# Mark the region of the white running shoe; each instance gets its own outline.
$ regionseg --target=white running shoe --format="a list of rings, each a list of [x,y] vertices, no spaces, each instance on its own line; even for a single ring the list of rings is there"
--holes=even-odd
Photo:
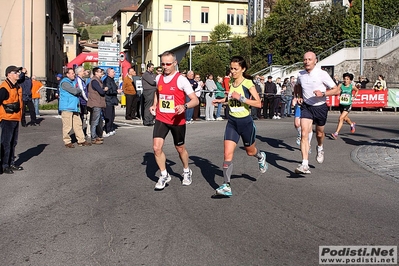
[[[231,188],[229,184],[223,184],[218,188],[216,190],[216,195],[222,196],[226,196],[228,197],[232,196],[232,192]]]
[[[268,163],[266,161],[266,154],[265,152],[261,152],[262,157],[259,161],[258,159],[259,169],[261,173],[265,173],[268,169]]]
[[[316,158],[317,162],[321,164],[322,163],[324,162],[324,150],[317,150],[317,154]]]
[[[277,119],[277,117],[275,115],[271,118],[273,119]]]
[[[310,169],[309,171],[309,167],[310,166],[301,164],[295,169],[295,173],[300,174],[311,174]]]
[[[164,189],[165,185],[172,180],[171,179],[171,178],[169,174],[166,175],[168,176],[160,176],[158,181],[155,186],[155,189],[159,190]]]
[[[192,182],[192,171],[190,168],[189,172],[183,172],[182,177],[183,175],[182,185],[185,186],[189,186]]]
[[[296,141],[296,143],[299,147],[300,145],[301,139],[301,135],[298,134]]]
[[[108,133],[104,132],[102,136],[103,137],[105,138],[111,136],[111,133]]]

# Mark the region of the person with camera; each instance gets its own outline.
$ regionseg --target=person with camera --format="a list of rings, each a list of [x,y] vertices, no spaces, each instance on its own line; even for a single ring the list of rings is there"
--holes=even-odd
[[[7,67],[5,73],[6,79],[0,84],[0,114],[1,140],[1,150],[2,172],[8,174],[12,174],[16,171],[24,170],[22,166],[15,165],[15,150],[18,140],[19,126],[22,116],[22,112],[21,107],[23,106],[22,89],[17,82],[22,68],[11,65]]]

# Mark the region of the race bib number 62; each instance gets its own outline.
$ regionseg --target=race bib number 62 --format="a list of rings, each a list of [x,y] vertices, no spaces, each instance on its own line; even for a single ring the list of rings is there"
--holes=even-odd
[[[165,113],[175,113],[175,106],[174,95],[166,95],[160,94],[159,99],[159,108],[160,112]]]

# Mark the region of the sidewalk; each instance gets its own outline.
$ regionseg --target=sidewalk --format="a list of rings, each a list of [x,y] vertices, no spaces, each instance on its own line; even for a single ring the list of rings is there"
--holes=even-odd
[[[357,163],[365,169],[376,174],[388,179],[390,179],[396,182],[399,182],[399,138],[395,139],[385,139],[378,141],[373,142],[368,145],[362,145],[358,147],[351,153],[351,157],[353,161]]]

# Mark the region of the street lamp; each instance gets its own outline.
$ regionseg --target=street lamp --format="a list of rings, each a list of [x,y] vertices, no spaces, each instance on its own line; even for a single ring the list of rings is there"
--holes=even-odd
[[[360,57],[360,75],[363,76],[363,64],[364,64],[363,60],[364,40],[364,0],[362,0],[361,13],[361,40]]]
[[[137,22],[135,22],[133,23],[137,26],[140,26],[142,29],[142,56],[141,54],[142,59],[142,63],[141,65],[142,71],[143,73],[145,69],[145,65],[144,50],[144,25]]]

